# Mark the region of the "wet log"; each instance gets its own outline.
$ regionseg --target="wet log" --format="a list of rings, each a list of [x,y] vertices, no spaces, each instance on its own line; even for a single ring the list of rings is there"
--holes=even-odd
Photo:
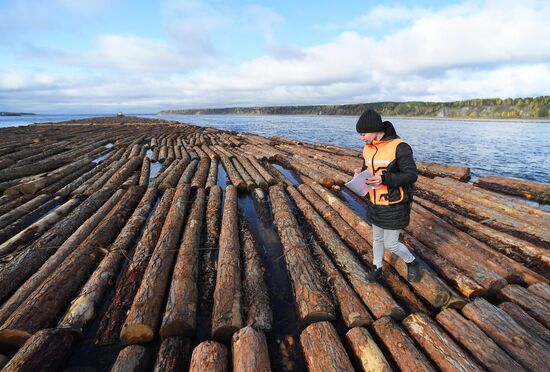
[[[178,182],[178,186],[180,186],[186,184],[190,184],[194,175],[199,161],[196,159],[192,159],[181,176]]]
[[[123,195],[124,191],[120,190],[110,197],[110,192],[106,191],[97,192],[84,201],[64,219],[25,249],[16,252],[2,259],[2,263],[0,271],[0,300],[5,299],[14,289],[18,288],[16,293],[10,297],[8,301],[4,303],[0,309],[0,323],[4,322],[7,318],[23,301],[29,294],[51,274],[70,252],[72,252],[109,212]],[[40,268],[30,279],[26,278]]]
[[[283,183],[287,186],[293,186],[294,184],[293,182],[274,166],[269,163],[265,163],[266,167],[269,171],[275,178],[277,183]]]
[[[326,175],[333,179],[334,183],[341,186],[350,181],[353,177],[330,166],[324,164],[311,158],[298,155],[294,155],[292,158],[292,163],[299,162],[308,166],[308,167],[313,168]]]
[[[223,372],[228,371],[229,366],[228,355],[228,350],[223,344],[213,341],[204,341],[195,347],[192,353],[189,372],[200,372],[204,371],[217,372]]]
[[[144,156],[141,169],[140,174],[139,182],[137,183],[141,186],[145,186],[146,188],[149,184],[150,172],[150,159],[145,157]]]
[[[342,371],[354,371],[353,366],[343,346],[333,325],[330,322],[324,321],[313,323],[303,330],[300,336],[300,342],[308,369],[311,372]]]
[[[190,350],[191,344],[189,338],[179,337],[170,337],[163,340],[161,344],[153,370],[154,372],[177,371],[183,371],[189,369],[190,355]]]
[[[369,332],[364,327],[356,327],[351,329],[346,333],[345,338],[348,345],[352,352],[356,362],[356,365],[360,366],[363,371],[367,372],[386,371],[393,371],[383,353],[373,339]]]
[[[176,189],[169,189],[164,192],[158,205],[147,223],[126,271],[116,286],[115,293],[111,301],[107,310],[101,319],[95,342],[98,346],[113,343],[120,333],[120,329],[140,284],[150,259],[151,254],[157,243]]]
[[[426,371],[435,372],[435,369],[427,358],[417,347],[410,337],[394,320],[389,317],[382,317],[373,323],[372,329],[388,351],[398,367],[402,370],[419,372]]]
[[[4,367],[2,371],[8,372],[17,371],[26,371],[30,372],[41,371],[57,371],[63,362],[63,358],[59,357],[66,355],[72,346],[73,340],[73,336],[69,330],[56,328],[52,329],[45,329],[38,332],[31,337],[27,341],[18,351]]]
[[[269,172],[254,158],[250,156],[246,157],[250,163],[258,172],[265,180],[269,186],[275,185],[277,182]]]
[[[269,187],[269,193],[273,211],[274,220],[282,246],[286,265],[292,284],[297,313],[300,321],[303,325],[318,321],[335,319],[335,310],[332,301],[323,288],[320,276],[295,217],[294,216],[287,196],[281,184]]]
[[[413,313],[403,320],[403,326],[412,337],[424,350],[435,364],[443,371],[484,371],[484,368],[480,365],[455,343],[428,315],[421,313]]]
[[[511,356],[528,370],[539,370],[550,364],[550,354],[547,352],[549,346],[538,338],[528,333],[520,326],[503,310],[494,306],[482,298],[477,298],[461,310],[463,314],[480,328]]]
[[[518,285],[511,284],[501,289],[499,295],[502,299],[516,303],[522,307],[525,311],[548,328],[550,328],[550,302],[533,294],[524,288]]]
[[[533,284],[528,287],[529,291],[539,297],[546,300],[546,301],[550,301],[550,286],[548,283],[544,283],[539,283]]]
[[[245,170],[250,176],[255,184],[259,187],[263,189],[267,189],[268,188],[268,184],[264,178],[263,177],[250,162],[247,157],[241,156],[237,158]]]
[[[494,176],[484,176],[477,179],[474,183],[475,186],[505,194],[520,196],[532,200],[547,204],[550,204],[550,184],[519,179]]]
[[[218,162],[217,158],[213,158],[210,162],[209,171],[207,176],[207,180],[205,185],[205,189],[208,190],[212,187],[217,184],[218,174]]]
[[[523,328],[528,332],[528,334],[536,336],[549,345],[550,345],[550,330],[543,325],[531,316],[524,310],[518,305],[512,302],[504,302],[498,305],[498,307],[506,312],[509,316],[513,318],[516,323]]]
[[[193,336],[196,326],[196,314],[198,306],[198,274],[200,241],[203,224],[205,204],[205,190],[199,187],[196,194],[179,248],[177,257],[173,272],[167,301],[162,322],[159,333],[163,339],[173,336]]]
[[[241,329],[232,336],[232,349],[233,371],[239,371],[254,372],[259,371],[266,372],[270,372],[271,370],[270,362],[266,338],[264,334],[261,330],[257,330],[249,326],[248,326]]]
[[[90,170],[61,188],[55,192],[55,195],[68,196],[75,192],[81,188],[83,184],[87,184],[90,181],[95,177],[99,177],[104,169],[111,163],[106,160],[97,165]]]
[[[299,192],[294,187],[288,187],[287,191],[296,204],[298,208],[305,218],[315,235],[322,245],[329,253],[335,264],[344,275],[369,309],[377,318],[388,315],[402,320],[406,313],[397,303],[386,289],[376,282],[368,282],[366,269],[359,260],[341,240],[337,234],[332,229]]]
[[[291,169],[312,179],[326,187],[330,187],[334,185],[334,180],[325,174],[320,172],[316,169],[312,168],[301,162],[297,161],[292,161],[287,157],[276,155],[276,161],[285,167]]]
[[[5,339],[24,340],[37,331],[48,327],[66,306],[75,293],[94,269],[103,255],[103,248],[109,245],[120,230],[135,208],[143,194],[143,188],[136,187],[127,191],[114,208],[94,230],[63,262],[48,278],[48,280],[39,285],[7,319],[0,328],[0,341]]]
[[[84,175],[89,172],[95,167],[97,163],[91,162],[76,171],[67,175],[64,177],[52,183],[39,191],[40,194],[48,194],[53,195],[66,186],[77,180]]]
[[[233,164],[234,167],[246,185],[246,187],[248,191],[252,191],[257,186],[252,178],[244,168],[237,157],[233,157],[231,160]]]
[[[434,163],[429,163],[417,162],[416,164],[418,172],[422,175],[428,177],[432,178],[437,177],[449,177],[464,182],[468,181],[470,178],[470,167],[459,166],[445,165]]]
[[[194,188],[205,188],[211,162],[211,158],[205,157],[199,161],[197,169],[191,181],[191,186]]]
[[[51,196],[47,195],[38,195],[25,203],[14,209],[0,216],[0,229],[5,227],[16,220],[38,208],[42,205],[46,203],[50,200]]]
[[[166,217],[159,239],[153,252],[138,291],[134,299],[120,334],[120,340],[125,344],[132,344],[152,341],[159,325],[161,314],[161,309],[164,301],[166,290],[169,284],[169,279],[173,264],[177,245],[180,239],[180,232],[182,228],[186,212],[186,206],[189,200],[190,186],[186,185],[177,187],[170,209]]]
[[[244,219],[240,218],[240,240],[242,249],[244,266],[243,275],[244,299],[246,315],[246,324],[252,326],[257,329],[267,331],[271,330],[273,318],[267,286],[265,282],[264,275],[265,270],[263,266],[261,258],[258,251],[258,244],[251,232],[248,224]]]
[[[163,191],[169,188],[173,188],[177,185],[179,180],[189,164],[189,163],[182,160],[177,160],[171,163],[175,165],[166,170],[166,176],[162,180],[158,188]]]
[[[521,366],[504,351],[474,323],[466,319],[454,309],[443,309],[436,317],[437,322],[465,349],[482,365],[489,370],[516,371],[525,371]]]
[[[68,328],[78,332],[83,332],[88,323],[95,319],[97,312],[99,306],[109,288],[113,285],[123,260],[134,243],[157,198],[157,190],[153,188],[149,188],[142,198],[134,212],[109,248],[108,252],[86,283],[81,289],[79,294],[71,303],[71,305],[57,326],[64,328]]]
[[[214,304],[212,314],[212,334],[215,339],[222,340],[229,340],[232,334],[241,328],[243,324],[241,312],[242,306],[242,288],[240,255],[239,230],[237,208],[237,191],[234,186],[228,185],[225,191],[224,205],[219,242],[219,253],[217,269],[216,284],[214,294]]]
[[[115,362],[111,368],[111,372],[146,372],[150,371],[150,366],[152,359],[152,352],[146,347],[139,345],[131,345],[123,348],[120,352]]]

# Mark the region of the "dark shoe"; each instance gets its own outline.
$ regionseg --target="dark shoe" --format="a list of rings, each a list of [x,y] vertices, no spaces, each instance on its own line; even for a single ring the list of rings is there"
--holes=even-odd
[[[381,268],[376,267],[378,266],[373,266],[373,269],[368,273],[367,278],[367,282],[377,282],[381,275]]]
[[[417,259],[415,259],[411,262],[406,264],[408,269],[407,272],[407,277],[408,281],[412,283],[417,282],[420,280],[421,273],[420,270],[420,266]]]

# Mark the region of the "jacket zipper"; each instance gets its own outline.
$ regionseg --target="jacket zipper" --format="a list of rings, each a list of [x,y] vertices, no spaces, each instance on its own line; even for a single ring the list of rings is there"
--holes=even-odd
[[[375,147],[375,152],[372,157],[371,159],[371,163],[373,176],[375,175],[374,160],[375,155],[377,154],[378,148],[373,143],[374,149]],[[374,205],[376,205],[376,189],[373,188],[374,196]]]

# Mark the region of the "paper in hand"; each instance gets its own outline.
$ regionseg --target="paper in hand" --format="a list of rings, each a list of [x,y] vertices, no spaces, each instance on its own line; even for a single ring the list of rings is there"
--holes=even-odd
[[[346,187],[359,196],[364,197],[373,187],[365,183],[367,179],[373,176],[369,169],[365,169],[364,171],[358,174],[351,180],[345,184]]]

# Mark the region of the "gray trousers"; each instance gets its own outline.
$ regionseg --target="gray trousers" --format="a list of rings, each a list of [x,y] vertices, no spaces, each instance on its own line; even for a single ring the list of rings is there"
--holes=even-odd
[[[399,241],[401,230],[391,230],[383,229],[375,225],[372,225],[373,237],[373,264],[380,268],[382,267],[383,263],[384,249],[386,249],[403,259],[407,263],[414,261],[414,257],[405,245]]]

